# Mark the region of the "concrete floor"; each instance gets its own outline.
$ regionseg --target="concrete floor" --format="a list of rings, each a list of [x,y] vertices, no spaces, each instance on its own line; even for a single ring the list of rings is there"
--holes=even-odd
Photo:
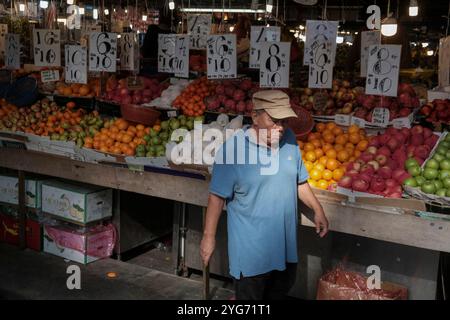
[[[90,300],[97,299],[133,299],[137,300],[152,299],[176,300],[191,299],[202,299],[202,282],[180,277],[143,266],[111,259],[104,259],[84,266],[49,254],[26,250],[22,251],[15,247],[5,244],[0,244],[0,299],[86,299]],[[81,270],[81,290],[67,290],[66,282],[70,274],[65,273],[69,265],[79,265]],[[233,296],[233,291],[223,288],[212,283],[211,288],[212,298],[227,300]],[[106,276],[108,272],[115,272],[118,277],[111,279]]]

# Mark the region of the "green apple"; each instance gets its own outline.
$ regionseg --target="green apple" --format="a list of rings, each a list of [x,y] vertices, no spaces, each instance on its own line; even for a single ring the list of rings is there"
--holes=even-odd
[[[450,189],[450,176],[445,178],[442,180],[441,180],[443,183],[445,188]]]
[[[430,194],[434,194],[436,192],[436,188],[433,182],[427,181],[421,185],[421,190],[425,193]]]
[[[433,183],[435,184],[436,190],[438,190],[443,188],[443,182],[439,180],[434,180]]]
[[[440,154],[436,154],[431,158],[434,160],[435,160],[440,163],[440,162],[446,158],[446,157]],[[431,161],[431,160],[432,159],[428,160]]]
[[[419,167],[419,163],[414,158],[410,158],[405,161],[405,167],[408,169],[413,166],[415,166]]]
[[[444,141],[449,142],[450,142],[450,134],[447,134],[444,140]]]
[[[444,147],[448,149],[450,148],[450,142],[446,141],[443,141],[438,145]]]
[[[437,150],[436,148],[436,153],[445,156],[448,150],[446,147],[442,146],[438,146]]]
[[[169,122],[167,121],[162,121],[161,124],[161,129],[163,130],[167,130],[169,127]]]
[[[446,196],[446,197],[450,197],[450,189],[447,189]]]
[[[418,176],[416,177],[415,178],[415,179],[417,183],[418,186],[420,186],[427,181],[426,180],[423,176]]]
[[[416,187],[418,186],[417,182],[415,178],[412,177],[407,179],[403,182],[403,185],[412,187]]]
[[[450,151],[447,151],[446,155],[445,156],[446,159],[450,159]]]
[[[436,192],[436,195],[440,197],[445,197],[447,192],[447,190],[443,188],[440,188],[442,189],[438,189]]]
[[[434,159],[430,159],[430,160],[426,162],[425,167],[426,168],[435,169],[439,169],[439,163],[438,161]]]
[[[430,168],[426,168],[423,173],[424,178],[426,178],[428,180],[432,180],[437,178],[439,174],[439,171],[435,169]]]
[[[450,170],[441,170],[439,176],[439,178],[442,182],[445,178],[450,177]]]
[[[450,170],[450,159],[445,159],[441,161],[439,165],[440,165],[440,169],[443,170]]]
[[[408,172],[411,176],[415,177],[420,175],[421,174],[421,170],[419,166],[413,166],[408,168]],[[434,170],[433,168],[432,170]]]

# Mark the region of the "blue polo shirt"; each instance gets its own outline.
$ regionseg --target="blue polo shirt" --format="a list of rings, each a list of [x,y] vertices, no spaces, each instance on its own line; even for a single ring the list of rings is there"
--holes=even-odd
[[[294,134],[290,129],[286,130],[281,140],[278,152],[272,152],[269,148],[254,143],[247,134],[246,129],[239,131],[224,143],[216,155],[216,161],[213,167],[212,178],[209,188],[209,192],[226,199],[228,219],[228,248],[230,273],[234,278],[239,279],[241,274],[246,277],[253,276],[269,272],[273,270],[285,270],[286,262],[293,263],[298,262],[297,249],[297,231],[298,217],[297,212],[298,184],[308,180],[308,174],[302,160],[300,151]]]

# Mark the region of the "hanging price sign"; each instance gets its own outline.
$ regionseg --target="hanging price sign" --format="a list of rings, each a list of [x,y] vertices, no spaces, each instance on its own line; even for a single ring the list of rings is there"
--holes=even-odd
[[[190,49],[206,49],[206,45],[207,37],[210,33],[212,16],[211,14],[196,14],[192,15],[187,15],[187,21],[188,33],[190,36]]]
[[[249,61],[249,67],[258,69],[260,66],[260,61],[261,53],[260,46],[262,42],[280,42],[280,37],[281,31],[280,27],[253,26],[251,26],[250,49],[249,56],[250,54]]]
[[[0,56],[4,56],[5,52],[5,37],[8,32],[8,25],[6,24],[0,24]]]
[[[158,72],[172,73],[174,72],[175,58],[175,52],[176,34],[158,34]]]
[[[7,34],[5,37],[5,66],[9,69],[20,69],[20,36],[17,34]]]
[[[236,51],[236,35],[232,34],[224,34],[220,35],[212,35],[207,38],[207,75],[208,79],[225,79],[236,78],[237,74]]]
[[[134,71],[138,70],[138,53],[137,34],[133,33],[122,33],[119,43],[120,45],[120,60],[121,70],[125,70]]]
[[[185,35],[177,35],[175,47],[175,62],[174,71],[176,77],[189,78],[189,36]]]
[[[401,45],[373,45],[369,47],[369,52],[367,74],[365,92],[367,94],[390,96],[397,96],[397,92],[399,72],[401,49]]]
[[[290,53],[290,42],[265,42],[261,44],[260,76],[260,87],[264,88],[289,88],[289,75]]]
[[[317,47],[313,47],[314,52],[313,58],[309,65],[308,88],[332,88],[333,66],[331,46],[332,46],[330,42],[324,42],[317,45]]]
[[[89,40],[89,71],[106,72],[116,72],[117,43],[117,35],[114,33],[99,32],[90,33]]]
[[[327,43],[331,52],[329,59],[334,67],[334,65],[336,50],[336,42],[338,22],[336,21],[324,21],[308,20],[306,23],[306,38],[304,50],[304,65],[308,65],[313,63],[317,48],[323,43]]]
[[[40,29],[34,29],[33,32],[34,58],[34,64],[39,67],[46,66],[61,66],[60,56],[61,58],[60,45],[60,30]]]
[[[78,83],[87,84],[87,48],[77,45],[65,45],[65,82],[68,83]]]
[[[367,73],[368,48],[372,45],[379,45],[381,42],[381,35],[380,31],[365,31],[361,32],[361,43],[360,66],[360,76],[362,77],[366,77]]]

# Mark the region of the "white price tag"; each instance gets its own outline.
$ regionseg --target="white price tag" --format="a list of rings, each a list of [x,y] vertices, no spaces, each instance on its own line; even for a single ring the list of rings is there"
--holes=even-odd
[[[65,57],[66,61],[65,66],[65,83],[76,83],[87,84],[87,48],[77,45],[65,45]]]
[[[389,120],[390,114],[389,109],[385,108],[374,108],[372,115],[372,123],[378,125],[386,126],[389,124]]]
[[[261,88],[289,88],[289,77],[290,55],[290,42],[266,42],[261,44],[260,85]]]
[[[373,45],[369,47],[369,52],[367,73],[365,93],[368,94],[388,96],[397,96],[397,92],[399,72],[401,49],[401,45]]]
[[[260,26],[251,26],[251,30],[249,58],[249,68],[253,68],[258,69],[260,66],[260,62],[261,52],[260,47],[261,43],[266,42],[280,42],[280,37],[281,31],[280,27],[270,26],[272,27]]]
[[[368,52],[369,46],[374,45],[379,45],[381,42],[381,35],[380,31],[364,31],[362,32],[361,33],[361,42],[360,65],[360,76],[362,77],[366,77],[367,71]]]
[[[206,45],[207,37],[210,33],[212,16],[211,14],[193,14],[187,16],[187,21],[188,33],[190,36],[190,49],[206,49]]]
[[[68,14],[67,18],[67,22],[66,25],[69,30],[77,29],[81,29],[81,19],[80,10],[79,6],[75,5],[69,5],[67,8],[66,13]]]
[[[349,115],[341,114],[336,114],[335,116],[335,120],[336,124],[343,126],[349,126],[350,124],[350,117]]]
[[[177,116],[177,112],[175,111],[168,111],[167,114],[169,118],[172,118]]]
[[[57,81],[59,81],[60,77],[59,76],[59,71],[57,70],[43,70],[45,71],[41,71],[41,79],[42,83],[52,82]]]
[[[39,67],[46,66],[61,66],[60,37],[60,30],[40,29],[34,29],[33,32],[34,58],[34,64]]]
[[[304,65],[308,65],[312,63],[315,57],[314,55],[317,48],[323,43],[329,43],[331,52],[329,59],[334,67],[335,56],[336,52],[336,42],[338,22],[336,21],[327,21],[307,20],[306,25],[306,38],[304,50]]]
[[[158,72],[172,73],[174,72],[175,58],[175,54],[176,34],[158,34]]]
[[[0,24],[0,56],[4,56],[5,54],[5,37],[8,32],[8,25],[6,24]]]
[[[116,72],[117,43],[117,36],[115,33],[97,32],[91,32],[89,38],[89,71],[108,72]]]
[[[351,123],[356,125],[361,128],[365,128],[365,123],[367,122],[363,119],[358,118],[354,117],[351,118]]]
[[[5,66],[9,69],[20,69],[20,36],[17,34],[7,34],[5,38]]]
[[[121,70],[125,70],[134,71],[138,70],[138,54],[137,33],[122,33],[119,43],[121,48],[120,55],[120,60]]]
[[[326,93],[322,92],[318,91],[320,92],[316,92],[313,97],[314,99],[313,106],[314,110],[323,111],[325,110],[328,99],[328,95]]]
[[[207,43],[207,75],[208,79],[225,79],[236,78],[237,74],[236,49],[236,35],[232,34],[224,34],[220,35],[214,35],[208,36]]]
[[[176,77],[189,78],[189,36],[185,35],[177,35],[176,39],[175,50],[175,62],[174,71]]]
[[[439,50],[439,58],[438,79],[439,87],[444,87],[449,86],[450,82],[449,80],[450,76],[449,74],[450,70],[450,36],[448,36],[448,37],[440,39]]]

